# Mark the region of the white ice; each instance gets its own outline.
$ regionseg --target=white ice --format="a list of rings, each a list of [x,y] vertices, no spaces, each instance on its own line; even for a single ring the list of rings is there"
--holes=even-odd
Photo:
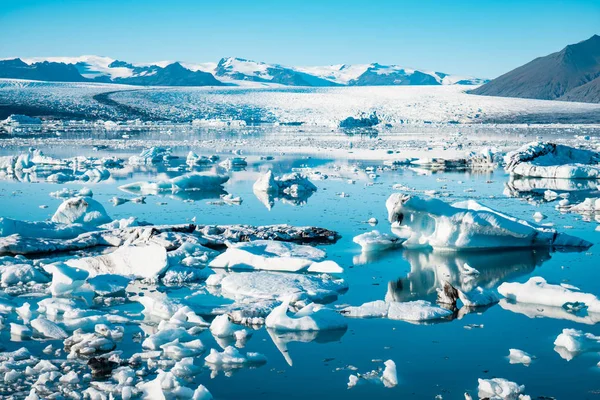
[[[345,329],[347,324],[342,316],[335,311],[313,303],[308,304],[299,311],[295,313],[289,313],[289,301],[284,301],[282,304],[272,310],[265,320],[266,327],[272,329],[280,331],[315,331],[326,330]]]
[[[587,241],[558,232],[553,228],[537,225],[499,212],[471,200],[450,204],[434,198],[423,198],[395,193],[388,198],[386,205],[393,233],[406,240],[403,245],[409,248],[420,248],[429,247],[442,250],[466,250],[500,248],[523,248],[559,246],[588,248],[591,244]]]

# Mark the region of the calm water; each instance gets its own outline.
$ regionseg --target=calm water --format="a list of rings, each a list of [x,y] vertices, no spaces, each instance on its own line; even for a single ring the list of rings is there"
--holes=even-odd
[[[370,179],[364,171],[366,166],[382,166],[382,163],[275,155],[274,161],[262,161],[247,148],[249,166],[244,170],[230,172],[231,179],[224,187],[226,192],[242,197],[243,203],[238,206],[208,204],[219,196],[188,202],[177,196],[148,196],[145,204],[128,203],[114,207],[107,201],[114,196],[132,198],[117,187],[129,182],[174,177],[184,172],[169,172],[165,164],[114,171],[112,179],[92,185],[73,184],[25,183],[8,180],[0,183],[0,215],[17,219],[44,220],[51,216],[62,200],[51,198],[48,193],[61,189],[88,186],[113,218],[135,217],[153,223],[183,223],[195,218],[201,224],[270,224],[315,225],[338,231],[343,236],[336,244],[322,246],[330,258],[346,268],[343,276],[350,288],[334,304],[358,305],[368,301],[381,300],[388,294],[399,300],[435,299],[435,289],[443,278],[455,283],[461,278],[457,267],[465,262],[481,272],[476,284],[492,288],[505,281],[525,281],[532,276],[541,276],[553,283],[568,282],[584,291],[600,295],[597,247],[600,240],[596,222],[586,222],[576,214],[563,215],[554,209],[556,202],[536,205],[502,194],[509,178],[501,169],[479,174],[461,172],[425,174],[408,169],[378,171],[377,179]],[[267,398],[402,398],[431,399],[440,394],[446,399],[461,399],[465,390],[476,396],[477,378],[501,377],[526,385],[526,394],[567,399],[594,399],[600,397],[600,354],[584,354],[566,362],[554,349],[553,341],[563,328],[575,328],[600,336],[600,327],[550,318],[531,318],[496,306],[443,323],[423,325],[380,319],[348,319],[348,331],[315,335],[289,334],[280,340],[288,341],[290,366],[278,350],[266,329],[256,331],[243,350],[264,353],[268,363],[256,369],[242,368],[227,376],[222,373],[211,379],[208,367],[194,381],[204,384],[216,399]],[[473,199],[512,215],[529,219],[535,211],[542,211],[556,227],[593,242],[594,246],[586,252],[552,253],[542,250],[455,254],[394,250],[368,257],[360,255],[360,247],[351,241],[354,236],[372,229],[389,232],[384,203],[397,183],[420,190],[437,190],[451,201]],[[276,201],[271,211],[252,193],[252,185],[260,172],[270,166],[277,175],[297,168],[312,167],[330,175],[337,175],[333,167],[341,167],[344,179],[315,180],[319,190],[299,206]],[[364,384],[347,390],[350,364],[363,373],[377,368],[388,358],[397,363],[399,384],[390,390],[380,385]],[[49,358],[39,351],[53,341],[12,343],[5,328],[1,334],[5,348],[9,351],[25,345],[42,358]],[[521,349],[537,357],[529,367],[508,364],[509,348]],[[90,149],[41,148],[50,156],[100,155]],[[137,324],[127,326],[126,339],[116,347],[128,354],[140,351],[139,343],[131,347],[131,334],[141,331]],[[190,294],[191,288],[160,288],[174,298]],[[140,312],[142,307],[135,302],[114,308],[119,311]],[[218,347],[209,331],[204,331],[200,337],[207,347]],[[184,158],[172,161],[169,166],[181,165],[189,148],[181,147],[174,152]],[[363,222],[372,217],[379,219],[379,225],[374,228]],[[347,166],[358,166],[362,172],[353,173]],[[124,158],[134,153],[121,153],[117,155]],[[483,328],[468,329],[474,323]],[[3,149],[5,155],[17,150]]]

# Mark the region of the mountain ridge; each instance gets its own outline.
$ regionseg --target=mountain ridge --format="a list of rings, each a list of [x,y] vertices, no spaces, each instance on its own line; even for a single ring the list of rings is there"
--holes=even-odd
[[[592,102],[600,102],[599,88],[600,84],[600,35],[594,35],[588,39],[574,44],[568,45],[560,51],[542,57],[538,57],[531,61],[506,73],[471,91],[472,94],[492,96],[528,98],[547,100],[558,100]]]
[[[26,79],[68,82],[91,82],[114,83],[147,86],[221,86],[225,85],[242,86],[268,86],[272,85],[317,87],[403,85],[440,85],[459,84],[474,85],[483,83],[487,80],[467,76],[453,75],[392,65],[384,65],[376,63],[366,64],[344,64],[310,67],[298,67],[267,63],[234,57],[224,57],[217,63],[189,63],[178,61],[165,61],[145,64],[128,62],[101,56],[79,56],[77,57],[58,57],[20,58],[0,60],[0,78]]]

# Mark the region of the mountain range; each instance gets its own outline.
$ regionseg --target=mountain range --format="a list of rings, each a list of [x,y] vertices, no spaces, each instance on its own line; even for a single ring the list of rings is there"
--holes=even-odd
[[[19,58],[0,60],[0,78],[5,78],[68,82],[96,82],[126,84],[146,86],[196,86],[251,85],[266,86],[273,85],[318,87],[347,86],[420,85],[480,85],[487,80],[466,76],[450,75],[445,73],[407,68],[395,65],[382,65],[377,63],[348,65],[344,64],[315,67],[292,67],[230,57],[221,59],[218,63],[202,63],[198,64],[166,61],[147,64],[136,64],[101,56],[82,56],[76,57]]]
[[[600,36],[595,35],[584,41],[569,45],[560,51],[538,58],[503,75],[471,91],[474,94],[491,96],[514,97],[553,100],[561,100],[600,103]]]

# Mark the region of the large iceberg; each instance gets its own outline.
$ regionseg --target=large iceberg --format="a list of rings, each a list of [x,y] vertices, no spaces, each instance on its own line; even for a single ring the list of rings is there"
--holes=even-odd
[[[434,198],[423,199],[415,196],[394,193],[387,199],[386,206],[393,233],[405,240],[404,246],[410,248],[430,248],[445,250],[474,250],[500,248],[551,247],[572,247],[587,248],[591,246],[590,242],[557,231],[553,228],[542,226],[501,213],[471,200],[449,204]]]
[[[505,170],[512,175],[528,177],[574,179],[591,179],[600,178],[600,154],[596,152],[592,151],[549,142],[531,142],[512,152],[507,153],[505,157]]]

